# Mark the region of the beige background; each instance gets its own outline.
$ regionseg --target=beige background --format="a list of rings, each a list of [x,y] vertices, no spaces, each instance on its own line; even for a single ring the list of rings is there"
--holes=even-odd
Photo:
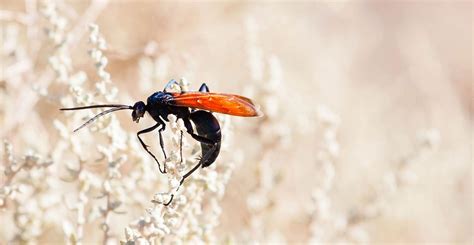
[[[263,142],[270,140],[252,130],[259,126],[266,127],[256,119],[231,119],[235,124],[232,147],[242,160],[235,169],[221,204],[222,212],[217,230],[218,237],[223,241],[228,237],[244,242],[253,240],[266,243],[279,238],[291,243],[306,243],[311,235],[311,194],[318,185],[319,163],[316,156],[322,146],[322,132],[318,122],[317,107],[325,104],[340,120],[336,138],[340,151],[334,161],[335,176],[329,193],[332,214],[343,217],[355,209],[366,205],[367,199],[384,183],[385,175],[393,171],[397,163],[414,151],[419,130],[431,129],[440,134],[439,143],[408,168],[417,180],[383,197],[382,212],[375,217],[361,221],[359,225],[371,242],[427,242],[472,243],[472,125],[472,60],[473,4],[468,2],[429,2],[423,1],[375,3],[325,2],[271,3],[258,2],[236,3],[204,2],[154,3],[146,1],[120,1],[98,8],[96,21],[109,46],[107,67],[124,103],[145,99],[151,93],[161,89],[169,79],[186,77],[194,90],[205,80],[212,91],[243,94],[253,98],[265,109],[269,109],[267,102],[260,100],[258,91],[269,83],[268,58],[275,57],[280,61],[282,80],[270,94],[279,116],[267,126],[282,133],[284,139],[276,146],[265,146]],[[26,72],[31,74],[14,80],[3,77],[1,94],[1,135],[14,145],[16,155],[31,147],[46,156],[51,150],[46,142],[54,142],[58,136],[50,122],[61,115],[57,112],[58,100],[34,99],[30,105],[22,105],[24,97],[39,96],[31,92],[32,85],[38,82],[33,76],[45,68],[50,47],[42,45],[35,63]],[[262,212],[263,234],[251,234],[252,213],[247,208],[247,197],[259,182],[255,170],[264,151],[270,166],[278,179],[267,193],[274,205]],[[143,54],[142,49],[151,42],[157,43],[155,57],[168,60],[166,72],[150,85],[140,85],[139,61]],[[87,55],[87,33],[71,51],[74,69],[82,69],[93,75],[94,69]],[[69,26],[78,23],[91,3],[87,1],[73,1],[59,4],[61,13],[70,19]],[[249,52],[253,47],[261,51],[265,75],[260,79],[249,67]],[[123,126],[133,132],[152,124],[150,119],[145,119],[137,127],[124,112],[118,116]],[[2,2],[2,11],[25,12],[24,4],[16,1]],[[20,24],[19,44],[31,48],[32,43],[45,41],[40,33],[37,40],[28,39]],[[68,91],[52,84],[49,92],[56,96],[64,96]],[[232,157],[232,150],[227,150],[216,164],[226,164],[224,160]],[[4,75],[12,67],[7,59],[1,58]],[[41,241],[50,241],[51,232],[43,235]],[[2,19],[2,30],[13,22]],[[118,238],[122,237],[123,227],[116,227]],[[8,239],[9,235],[3,230],[0,239]],[[96,237],[89,237],[88,241],[97,241]],[[125,219],[124,226],[131,220]]]

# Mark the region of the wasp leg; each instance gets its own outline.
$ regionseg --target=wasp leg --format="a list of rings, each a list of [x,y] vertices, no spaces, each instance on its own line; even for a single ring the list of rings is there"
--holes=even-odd
[[[187,178],[200,167],[201,167],[202,163],[207,161],[208,159],[217,148],[217,143],[215,144],[213,144],[213,146],[197,164],[189,171],[184,175],[183,176],[178,187],[177,186],[176,193],[179,189],[183,184],[186,178]],[[174,194],[171,194],[171,198],[170,199],[167,203],[163,203],[164,206],[168,206],[172,201],[174,198]]]
[[[144,143],[140,136],[140,134],[148,133],[154,130],[161,125],[163,127],[164,127],[164,123],[162,122],[158,122],[157,124],[149,128],[142,130],[137,133],[137,136],[143,148],[153,157],[157,164],[160,172],[162,173],[166,173],[166,169],[164,167],[163,171],[159,162],[153,153],[149,150],[148,149],[149,146]],[[161,137],[161,132],[160,135]],[[163,150],[164,152],[164,149]]]
[[[164,131],[166,127],[164,123],[163,123],[161,128],[158,130],[159,134],[160,147],[161,147],[165,160],[167,157],[164,146],[164,141],[162,136],[162,132]],[[164,165],[164,171],[166,174],[166,165]]]
[[[191,135],[194,139],[202,143],[209,144],[207,145],[212,145],[216,143],[212,140],[202,136],[195,134],[193,129],[192,126],[191,122],[187,119],[183,118],[183,121],[185,126],[187,130],[187,133]]]
[[[184,162],[183,161],[183,154],[182,150],[183,140],[183,131],[181,131],[180,134],[180,163]]]
[[[176,192],[177,192],[187,178],[200,167],[201,167],[203,163],[206,163],[209,159],[215,152],[219,146],[219,142],[214,141],[205,137],[195,134],[190,121],[188,120],[190,119],[183,119],[184,124],[187,129],[187,131],[193,138],[201,143],[207,144],[212,146],[193,168],[184,175],[183,176],[178,187],[177,186]],[[174,197],[174,194],[171,194],[171,198],[170,199],[167,203],[163,203],[163,205],[168,206],[172,201]]]
[[[209,92],[210,91],[208,87],[204,82],[200,87],[199,90],[199,92]]]
[[[217,148],[217,145],[219,144],[213,144],[213,145],[209,151],[204,155],[202,159],[200,159],[199,163],[184,175],[183,176],[178,187],[178,190],[181,185],[182,185],[186,178],[187,178],[196,170],[202,165],[202,163],[207,161],[208,159]]]

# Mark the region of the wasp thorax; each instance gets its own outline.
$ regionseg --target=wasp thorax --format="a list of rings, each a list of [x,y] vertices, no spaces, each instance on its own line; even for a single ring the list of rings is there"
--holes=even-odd
[[[138,123],[140,118],[143,117],[146,110],[146,106],[144,102],[140,101],[138,102],[136,102],[133,107],[132,117],[133,121],[137,122]]]

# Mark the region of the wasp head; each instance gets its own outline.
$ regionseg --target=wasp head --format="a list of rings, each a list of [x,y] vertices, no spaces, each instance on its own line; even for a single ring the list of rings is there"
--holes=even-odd
[[[136,123],[138,123],[140,118],[143,117],[146,110],[146,106],[144,102],[140,101],[138,102],[136,102],[133,107],[132,118]]]

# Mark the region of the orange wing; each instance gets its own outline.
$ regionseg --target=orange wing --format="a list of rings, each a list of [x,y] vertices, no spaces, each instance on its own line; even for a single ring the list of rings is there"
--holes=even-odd
[[[245,97],[237,95],[229,94],[216,93],[202,92],[188,92],[184,93],[172,93],[173,99],[169,100],[168,103],[169,105],[185,107],[189,107],[197,109],[201,109],[219,113],[227,114],[236,116],[249,117],[253,117],[262,115],[259,110],[258,110],[251,100]]]

